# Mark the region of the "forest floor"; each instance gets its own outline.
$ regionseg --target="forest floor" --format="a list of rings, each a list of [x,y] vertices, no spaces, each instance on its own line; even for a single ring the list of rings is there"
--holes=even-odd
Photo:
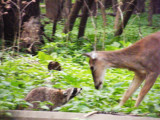
[[[38,51],[37,55],[33,55],[24,53],[18,53],[11,51],[6,51],[3,55],[3,61],[1,61],[0,70],[0,110],[15,110],[18,103],[26,105],[29,104],[24,101],[23,100],[26,94],[32,89],[36,87],[43,86],[53,87],[57,88],[66,89],[70,87],[74,87],[83,88],[83,92],[79,95],[63,106],[56,108],[57,111],[68,112],[78,112],[85,113],[95,111],[115,112],[116,113],[122,112],[126,114],[145,116],[160,117],[160,102],[159,98],[160,94],[160,79],[159,77],[153,87],[142,102],[138,108],[134,108],[135,100],[139,92],[139,88],[135,93],[121,108],[117,107],[122,96],[124,92],[129,86],[133,78],[133,72],[123,69],[111,69],[107,70],[103,87],[103,89],[99,90],[95,90],[93,81],[89,67],[88,60],[83,54],[84,53],[92,51],[94,43],[96,42],[96,46],[97,50],[102,50],[104,44],[104,50],[116,50],[124,48],[132,44],[141,38],[155,32],[160,30],[160,15],[154,15],[153,20],[153,26],[148,26],[147,18],[147,14],[142,14],[138,15],[133,15],[123,33],[120,37],[114,37],[114,33],[113,26],[114,20],[112,16],[107,16],[107,26],[105,29],[105,39],[103,36],[104,31],[102,28],[102,19],[99,15],[95,20],[97,26],[96,28],[97,34],[95,34],[95,30],[92,24],[91,19],[89,19],[87,26],[85,37],[78,39],[77,38],[79,19],[77,20],[73,31],[68,34],[62,33],[64,22],[60,20],[58,24],[58,29],[54,38],[54,42],[49,42],[44,38],[46,43],[40,48],[42,49]],[[63,71],[48,70],[48,63],[51,61],[56,61],[60,63]],[[51,38],[52,24],[48,24],[45,28],[45,33]],[[42,104],[41,107],[46,108],[45,104]],[[48,19],[45,19],[41,22],[48,21]],[[98,39],[95,41],[95,36]],[[50,82],[48,85],[48,81]]]

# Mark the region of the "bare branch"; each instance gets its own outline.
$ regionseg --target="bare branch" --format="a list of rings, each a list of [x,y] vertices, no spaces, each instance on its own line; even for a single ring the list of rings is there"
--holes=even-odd
[[[88,5],[87,4],[85,0],[84,3],[88,10],[91,15],[91,18],[92,24],[94,28],[95,32],[94,44],[93,48],[94,46],[94,51],[96,51],[97,37],[97,28],[94,20],[92,11],[90,10]]]
[[[22,14],[26,8],[33,2],[33,0],[29,2],[27,3],[29,4],[25,5],[25,6],[21,11]]]

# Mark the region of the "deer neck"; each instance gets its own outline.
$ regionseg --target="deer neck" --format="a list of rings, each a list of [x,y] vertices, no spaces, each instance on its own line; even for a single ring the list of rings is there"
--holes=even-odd
[[[133,70],[137,68],[134,67],[134,63],[135,64],[133,60],[133,56],[129,55],[124,52],[120,50],[121,51],[118,51],[106,52],[106,59],[107,63],[110,63],[111,67],[118,68],[126,68],[132,70],[133,68]]]

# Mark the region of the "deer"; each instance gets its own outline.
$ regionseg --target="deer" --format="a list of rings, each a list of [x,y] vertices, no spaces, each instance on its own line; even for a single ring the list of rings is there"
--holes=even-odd
[[[130,46],[119,50],[111,51],[94,51],[86,53],[83,54],[88,57],[89,57],[89,64],[92,75],[94,81],[94,85],[96,89],[101,89],[103,86],[103,82],[105,74],[107,68],[120,68],[127,69],[134,72],[135,74],[133,80],[130,85],[129,87],[124,94],[119,104],[119,106],[123,106],[124,104],[133,94],[140,86],[144,81],[144,85],[141,90],[136,100],[135,107],[138,107],[145,96],[149,91],[151,89],[160,73],[160,31],[159,31],[143,38]]]

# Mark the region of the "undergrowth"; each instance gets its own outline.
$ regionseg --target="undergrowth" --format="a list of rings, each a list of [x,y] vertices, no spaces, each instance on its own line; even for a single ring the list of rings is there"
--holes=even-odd
[[[3,56],[3,61],[0,67],[0,110],[16,109],[17,104],[25,103],[23,100],[26,94],[33,88],[41,86],[45,86],[57,88],[66,89],[70,87],[74,87],[83,88],[82,93],[63,106],[55,109],[59,111],[72,112],[82,112],[84,113],[93,111],[120,112],[130,114],[136,114],[147,116],[160,117],[160,102],[159,98],[160,94],[160,79],[157,80],[153,87],[142,102],[138,108],[134,108],[135,100],[139,92],[139,88],[127,102],[122,108],[117,107],[120,100],[124,92],[129,86],[133,78],[134,73],[124,69],[108,69],[106,73],[103,89],[99,90],[95,90],[92,78],[88,63],[88,58],[84,57],[82,53],[88,52],[93,50],[94,40],[95,35],[93,27],[90,18],[87,25],[86,34],[84,38],[77,39],[77,33],[79,22],[79,20],[76,21],[75,27],[73,31],[68,34],[61,33],[63,26],[63,21],[60,21],[58,25],[58,29],[53,42],[46,43],[38,53],[35,57],[31,55],[22,53],[12,53],[12,51],[6,52]],[[121,49],[130,45],[142,37],[143,37],[159,30],[160,30],[159,17],[160,15],[154,16],[154,22],[153,26],[147,26],[146,13],[138,16],[134,15],[129,22],[123,34],[119,37],[114,37],[114,33],[113,26],[114,21],[113,17],[107,17],[108,24],[106,28],[105,50],[114,50]],[[97,35],[98,40],[97,43],[97,50],[101,50],[102,48],[103,39],[102,20],[100,15],[96,20],[98,34]],[[62,67],[62,71],[48,71],[47,66],[50,61],[58,61]],[[51,35],[52,24],[50,24],[45,27],[45,32],[48,36]]]

